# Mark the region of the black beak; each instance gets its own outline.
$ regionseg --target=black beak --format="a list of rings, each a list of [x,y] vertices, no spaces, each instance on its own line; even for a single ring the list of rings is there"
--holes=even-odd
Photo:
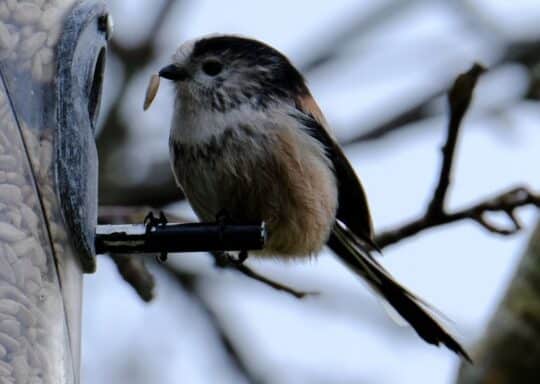
[[[189,77],[189,73],[183,68],[174,64],[172,64],[162,68],[159,72],[159,76],[173,81],[181,81],[185,80]]]

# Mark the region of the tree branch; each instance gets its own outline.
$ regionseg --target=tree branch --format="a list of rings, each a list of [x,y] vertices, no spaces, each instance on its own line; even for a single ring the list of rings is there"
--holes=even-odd
[[[429,216],[425,215],[418,219],[414,220],[395,229],[386,231],[376,236],[376,243],[382,248],[396,243],[404,239],[412,236],[424,230],[443,225],[463,220],[473,220],[490,232],[502,235],[510,235],[514,234],[522,228],[515,215],[515,210],[520,207],[528,205],[533,205],[540,208],[540,195],[532,193],[526,187],[517,187],[482,202],[460,210],[450,213],[444,212],[437,216]],[[504,212],[512,222],[513,228],[501,228],[496,226],[488,221],[485,216],[489,212]]]
[[[143,301],[148,302],[154,298],[155,280],[152,274],[147,268],[143,259],[129,255],[121,254],[109,255],[114,262],[120,275],[135,291]],[[144,214],[139,218],[140,211],[131,210],[124,207],[99,207],[98,214],[98,224],[113,224],[123,222],[127,217],[131,220],[143,222]]]
[[[124,255],[112,255],[111,253],[110,257],[114,261],[121,276],[135,291],[142,300],[146,302],[150,302],[154,298],[155,280],[153,275],[149,271],[144,263],[141,259]]]
[[[223,268],[233,269],[241,273],[247,277],[260,282],[276,290],[287,293],[299,299],[305,298],[306,296],[317,295],[319,292],[314,292],[300,291],[288,286],[266,277],[253,270],[243,263],[234,262],[229,255],[225,254],[212,253],[213,258],[214,256],[216,266]]]
[[[540,345],[538,341],[540,337],[540,223],[538,223],[513,277],[502,299],[490,321],[484,334],[473,349],[474,365],[468,364],[462,364],[460,368],[456,383],[463,384],[498,383],[532,383],[538,381],[538,367],[540,363]]]
[[[309,295],[314,295],[318,292],[310,292],[300,291],[271,279],[262,275],[246,265],[236,262],[230,255],[223,253],[210,253],[214,257],[215,265],[220,268],[234,270],[249,278],[264,284],[276,290],[287,293],[299,299],[303,298]],[[102,224],[122,223],[126,224],[141,223],[146,215],[151,209],[148,207],[131,207],[109,206],[101,206],[99,209],[99,217],[98,222]],[[126,279],[125,275],[130,273],[131,269],[128,271],[121,270],[120,267],[131,268],[131,266],[117,263],[119,271],[126,281],[138,292],[145,292],[145,288],[148,280],[144,275],[139,278]],[[180,223],[190,222],[190,220],[170,213],[166,213],[167,218],[173,221]],[[142,263],[141,260],[132,256],[128,257],[136,262]],[[116,262],[115,257],[112,258]]]
[[[475,221],[489,231],[502,235],[511,235],[522,229],[515,212],[517,208],[527,205],[534,205],[540,208],[540,196],[523,187],[514,188],[485,201],[457,211],[449,213],[445,209],[445,200],[451,180],[451,171],[460,127],[464,116],[470,104],[475,85],[479,76],[484,70],[480,65],[476,64],[469,71],[457,77],[448,94],[450,113],[447,138],[442,150],[443,157],[439,179],[431,201],[424,215],[418,219],[412,221],[395,229],[384,232],[376,237],[376,242],[381,248],[395,243],[420,232],[426,229],[466,219]],[[216,266],[235,270],[250,278],[276,289],[290,294],[297,298],[302,298],[315,292],[298,291],[261,275],[245,265],[234,261],[226,254],[213,253]],[[512,224],[512,228],[501,228],[489,222],[486,216],[490,212],[504,212]],[[142,218],[147,211],[138,207],[131,210],[128,208],[115,208],[117,216],[123,209],[124,223],[135,217]],[[104,218],[111,215],[110,208],[108,214],[106,208],[101,208],[99,217]],[[181,218],[175,219],[181,223]]]
[[[317,46],[316,50],[310,49],[310,55],[299,66],[302,72],[306,74],[316,70],[335,59],[355,38],[366,35],[373,30],[396,15],[419,2],[418,0],[404,2],[395,0],[381,5],[366,13],[364,6],[360,7],[356,10],[352,10],[357,14],[349,18],[349,22],[345,24],[339,23],[337,28],[326,29],[322,32],[325,36],[316,37],[313,41],[317,44],[309,44],[310,47]],[[326,42],[321,46],[321,41]]]
[[[475,63],[472,68],[467,72],[458,76],[448,94],[450,113],[447,138],[442,150],[443,157],[439,179],[432,198],[424,215],[421,217],[395,229],[384,232],[376,236],[376,243],[382,248],[414,235],[426,229],[466,219],[473,220],[482,226],[488,231],[502,235],[511,235],[520,230],[521,226],[515,212],[518,207],[529,205],[540,207],[540,195],[533,193],[525,187],[516,187],[485,201],[449,214],[445,208],[445,201],[448,189],[451,182],[451,171],[461,122],[470,104],[477,79],[484,69]],[[485,215],[490,212],[504,212],[512,224],[512,228],[501,228],[489,222]]]
[[[341,144],[346,145],[373,140],[381,139],[388,134],[405,127],[409,124],[427,117],[426,111],[435,98],[443,94],[445,88],[449,86],[446,82],[442,82],[440,89],[433,89],[427,93],[423,98],[412,104],[404,110],[391,113],[376,126],[366,129],[359,129],[357,135],[347,139]],[[508,63],[520,63],[528,69],[530,74],[531,88],[528,93],[523,96],[527,98],[537,99],[534,89],[535,72],[534,71],[535,66],[540,62],[540,42],[536,41],[521,41],[508,44],[505,51],[497,61],[491,65],[492,69],[499,68]]]
[[[479,75],[486,70],[478,64],[474,64],[471,69],[467,72],[458,76],[455,81],[448,94],[448,99],[450,110],[450,116],[448,126],[448,133],[446,142],[442,149],[443,159],[438,183],[427,211],[426,216],[435,216],[444,214],[444,206],[446,194],[450,183],[450,177],[457,141],[459,131],[462,120],[470,104],[472,98],[472,94]]]

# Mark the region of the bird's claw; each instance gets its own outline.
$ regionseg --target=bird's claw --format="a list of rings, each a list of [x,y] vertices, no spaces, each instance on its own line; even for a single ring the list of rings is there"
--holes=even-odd
[[[162,251],[162,252],[156,255],[155,258],[156,262],[160,264],[162,264],[166,262],[168,258],[168,255],[166,251]]]
[[[232,265],[236,267],[243,265],[243,263],[247,260],[248,256],[248,252],[244,250],[242,252],[241,250],[237,257],[231,256],[233,255],[229,253],[225,253],[227,254],[227,262]]]
[[[151,230],[151,229],[159,226],[165,226],[168,222],[168,221],[163,211],[159,211],[159,216],[160,217],[156,218],[152,210],[145,217],[143,221],[143,225],[144,224],[146,228],[146,232],[152,231]]]
[[[248,257],[248,255],[247,251],[241,251],[238,256],[239,257],[235,257],[231,254],[227,252],[226,255],[226,259],[228,264],[234,266],[234,267],[238,267],[242,266],[245,261]]]
[[[229,252],[221,252],[216,262],[220,266],[233,266],[238,267],[242,265],[248,257],[248,252],[245,250],[241,250],[237,257],[232,256]],[[223,209],[217,213],[216,218],[216,222],[219,226],[220,235],[220,239],[223,240],[225,233],[226,225],[232,223],[231,218],[227,210]]]
[[[231,219],[229,214],[226,209],[221,209],[216,215],[216,223],[221,224],[219,225],[224,225],[231,222]]]
[[[217,253],[216,261],[216,265],[223,268],[229,266],[235,267],[239,267],[243,265],[243,263],[247,260],[248,256],[248,252],[244,250],[239,253],[238,257],[234,257],[231,253],[227,252],[221,252]]]
[[[220,240],[223,240],[225,233],[226,225],[231,222],[230,216],[226,210],[222,209],[217,213],[216,218],[216,222],[219,226],[219,236]]]
[[[151,233],[152,229],[165,226],[168,222],[168,221],[163,211],[159,211],[159,216],[157,219],[154,214],[151,210],[145,217],[143,223],[145,227],[146,234]],[[167,261],[167,252],[163,250],[160,254],[156,255],[156,261],[161,264]]]
[[[242,264],[247,260],[249,255],[247,250],[241,250],[239,254],[237,259],[238,263]]]

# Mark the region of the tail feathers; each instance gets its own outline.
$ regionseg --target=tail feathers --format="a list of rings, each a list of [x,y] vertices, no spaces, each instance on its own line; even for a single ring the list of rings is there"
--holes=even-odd
[[[341,222],[337,221],[333,229],[328,245],[345,263],[349,267],[365,279],[373,289],[383,297],[413,328],[422,339],[431,344],[437,345],[441,343],[471,363],[471,358],[459,343],[434,317],[430,312],[434,312],[427,303],[410,292],[396,281],[392,277],[365,249],[369,249],[363,241],[356,236]]]

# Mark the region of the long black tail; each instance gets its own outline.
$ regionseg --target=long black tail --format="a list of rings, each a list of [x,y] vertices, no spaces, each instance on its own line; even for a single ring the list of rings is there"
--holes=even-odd
[[[428,311],[428,307],[423,301],[393,279],[391,275],[370,255],[368,246],[357,237],[342,223],[336,221],[328,245],[345,263],[349,267],[366,280],[372,288],[384,298],[414,329],[420,337],[430,344],[438,345],[441,343],[470,362],[470,358],[464,349],[455,339]]]

